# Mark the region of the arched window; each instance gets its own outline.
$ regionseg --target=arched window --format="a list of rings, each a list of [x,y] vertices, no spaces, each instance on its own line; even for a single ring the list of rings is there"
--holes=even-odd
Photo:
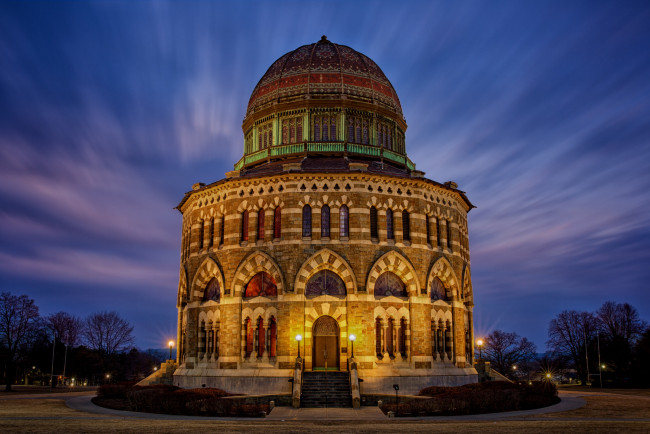
[[[374,286],[374,295],[378,297],[391,296],[406,297],[407,295],[406,287],[402,280],[394,273],[388,271],[381,274],[377,279]]]
[[[447,246],[451,251],[452,246],[451,244],[452,240],[451,221],[447,220],[446,222],[447,232]]]
[[[318,272],[310,278],[305,287],[305,295],[308,296],[330,295],[337,296],[346,296],[346,289],[345,284],[341,278],[334,272],[327,270],[323,270]]]
[[[375,344],[377,357],[382,357],[383,353],[382,337],[382,323],[380,318],[376,318],[375,325],[376,337],[375,335],[376,340]]]
[[[407,324],[405,319],[401,318],[400,322],[399,339],[399,347],[401,355],[405,358],[407,357],[406,340],[406,332]]]
[[[342,205],[339,211],[339,237],[349,237],[349,211],[347,205]]]
[[[304,205],[302,213],[302,237],[311,237],[312,232],[311,229],[312,225],[311,224],[311,216],[312,218],[311,207],[308,205]]]
[[[426,241],[429,246],[431,245],[431,236],[430,223],[430,219],[429,215],[425,215],[426,235]]]
[[[389,207],[386,212],[386,219],[387,239],[390,240],[394,240],[394,235],[393,216],[393,212]]]
[[[273,297],[277,295],[277,285],[275,279],[269,274],[263,271],[256,274],[247,284],[244,291],[244,297],[247,298],[259,296]]]
[[[257,232],[257,239],[259,240],[263,240],[264,238],[264,232],[265,216],[265,212],[262,208],[258,211]]]
[[[200,223],[199,232],[199,250],[203,249],[204,245],[204,226],[205,222],[202,220],[198,223]]]
[[[248,229],[249,215],[248,210],[246,210],[242,213],[241,218],[241,241],[244,242],[244,241],[248,241]]]
[[[410,241],[410,216],[408,211],[404,210],[402,212],[402,220],[403,236],[403,240],[406,241]]]
[[[440,246],[441,248],[441,241],[440,234],[441,236],[440,225],[440,220],[437,216],[435,219],[436,229],[436,242],[439,248]]]
[[[208,247],[212,247],[213,246],[214,238],[214,228],[215,220],[213,217],[211,220],[210,218],[209,234]]]
[[[376,239],[378,238],[378,234],[377,215],[377,210],[374,206],[370,208],[370,226],[371,238]]]
[[[220,286],[218,281],[216,278],[212,278],[206,286],[204,291],[203,302],[210,301],[214,301],[219,302],[220,298]]]
[[[266,346],[266,338],[265,340],[266,335],[264,327],[264,322],[263,318],[259,317],[257,321],[256,337],[257,343],[257,356],[262,357],[264,353]]]
[[[388,321],[388,326],[386,332],[386,352],[391,356],[395,355],[394,354],[394,333],[395,329],[394,325],[394,321],[391,317]]]
[[[281,209],[279,206],[275,208],[274,215],[274,238],[279,239],[281,236]]]
[[[219,245],[223,245],[224,244],[225,224],[225,216],[221,216],[220,220],[220,224],[219,231],[220,231],[219,236]]]
[[[268,351],[269,353],[269,357],[276,357],[277,339],[277,323],[275,318],[271,316],[269,327],[269,337],[268,341],[269,343],[269,347]]]
[[[254,347],[254,329],[250,318],[245,318],[245,331],[246,337],[245,354],[245,358],[250,357]]]
[[[430,291],[431,301],[441,300],[446,301],[446,289],[441,281],[438,277],[435,277],[432,282]]]
[[[328,205],[324,205],[321,209],[321,237],[330,238],[330,209]]]

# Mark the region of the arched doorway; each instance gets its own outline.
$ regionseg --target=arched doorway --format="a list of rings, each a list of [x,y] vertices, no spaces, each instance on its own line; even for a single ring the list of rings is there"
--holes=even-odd
[[[313,339],[312,362],[313,370],[339,370],[339,329],[338,324],[335,319],[329,316],[322,316],[315,321],[313,325],[312,332]]]

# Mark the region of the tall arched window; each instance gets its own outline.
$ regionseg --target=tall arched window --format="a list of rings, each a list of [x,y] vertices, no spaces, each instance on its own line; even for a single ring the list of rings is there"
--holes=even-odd
[[[249,215],[248,210],[246,210],[242,213],[241,220],[241,241],[248,241],[248,231]]]
[[[406,286],[398,276],[392,272],[386,271],[379,276],[375,282],[374,287],[374,296],[379,297],[392,296],[403,297],[407,296]]]
[[[387,239],[389,240],[393,240],[394,238],[393,215],[393,212],[389,207],[386,212],[386,221]]]
[[[404,210],[403,209],[402,216],[403,240],[406,241],[410,241],[411,237],[410,236],[410,216],[408,211]]]
[[[212,247],[214,242],[214,228],[215,220],[213,217],[211,220],[210,218],[209,234],[208,247]]]
[[[452,240],[451,221],[449,220],[446,221],[447,233],[447,246],[451,251],[452,245]]]
[[[220,221],[220,225],[219,232],[220,230],[219,237],[219,245],[223,245],[224,244],[225,224],[225,216],[221,216]]]
[[[252,325],[252,322],[250,318],[245,318],[245,332],[246,336],[245,355],[246,358],[250,357],[253,350],[254,344],[254,329]]]
[[[390,318],[388,321],[388,326],[386,332],[386,352],[391,356],[395,355],[394,354],[394,331],[395,327],[394,323],[394,319]]]
[[[400,321],[399,340],[399,347],[401,355],[405,358],[407,357],[406,340],[406,332],[407,324],[405,319],[401,317]]]
[[[376,239],[378,238],[378,230],[377,219],[378,221],[377,214],[377,210],[374,206],[370,208],[370,226],[371,238]]]
[[[265,216],[265,212],[262,208],[258,211],[257,220],[257,239],[259,240],[263,240],[264,238],[264,232]]]
[[[443,284],[441,280],[436,276],[431,283],[430,293],[431,301],[441,300],[446,301],[446,289]]]
[[[204,245],[204,226],[205,222],[202,220],[198,223],[200,223],[199,234],[199,250],[203,249]]]
[[[438,247],[441,247],[441,237],[440,224],[440,220],[437,216],[435,219],[436,227],[436,240]]]
[[[256,335],[257,333],[257,353],[258,357],[262,357],[264,353],[266,346],[266,338],[265,340],[266,335],[264,327],[264,321],[262,317],[258,317]]]
[[[431,236],[430,223],[430,219],[429,215],[425,215],[426,235],[426,241],[429,246],[431,245]]]
[[[347,205],[342,205],[339,211],[339,237],[349,237],[349,211]]]
[[[269,347],[268,351],[269,353],[269,357],[276,357],[277,339],[277,323],[275,317],[271,317],[269,327],[269,337],[268,341],[269,343]]]
[[[330,209],[328,205],[324,205],[321,209],[321,237],[330,238]]]
[[[274,238],[279,239],[281,236],[281,209],[279,206],[275,208],[274,215]]]
[[[312,228],[311,222],[312,218],[311,220],[312,214],[310,205],[304,205],[302,213],[302,237],[311,237],[312,233],[311,226]]]
[[[380,318],[376,318],[375,325],[375,330],[376,334],[375,338],[376,342],[375,341],[376,353],[377,357],[382,357],[383,351],[382,338],[381,340],[382,332],[382,322]]]

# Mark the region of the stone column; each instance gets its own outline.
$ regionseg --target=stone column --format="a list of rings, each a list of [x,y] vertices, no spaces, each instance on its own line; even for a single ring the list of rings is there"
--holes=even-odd
[[[268,323],[263,320],[260,323],[260,341],[261,339],[260,347],[262,348],[262,352],[261,356],[262,358],[262,362],[269,362],[269,357],[268,344],[269,340],[267,339],[268,329]]]
[[[215,320],[212,325],[212,330],[213,334],[212,339],[212,358],[215,362],[218,357],[217,346],[218,337],[217,339],[218,333],[218,324]]]
[[[382,324],[382,343],[383,341],[382,356],[384,361],[388,360],[389,355],[388,354],[388,324],[386,323],[387,324]]]

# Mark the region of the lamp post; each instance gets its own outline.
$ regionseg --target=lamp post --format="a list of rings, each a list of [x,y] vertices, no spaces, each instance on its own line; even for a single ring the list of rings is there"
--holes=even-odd
[[[356,336],[353,334],[352,333],[349,337],[349,338],[351,342],[351,358],[354,358],[354,341],[356,340]]]
[[[295,338],[298,343],[298,358],[300,358],[300,343],[302,339],[302,336],[299,334],[295,336],[297,337]]]
[[[479,362],[482,358],[482,349],[483,341],[482,339],[478,339],[476,342],[477,345],[479,349]]]
[[[171,340],[168,342],[169,348],[170,353],[169,358],[170,361],[173,360],[172,357],[172,349],[174,345],[174,342],[175,341]]]

